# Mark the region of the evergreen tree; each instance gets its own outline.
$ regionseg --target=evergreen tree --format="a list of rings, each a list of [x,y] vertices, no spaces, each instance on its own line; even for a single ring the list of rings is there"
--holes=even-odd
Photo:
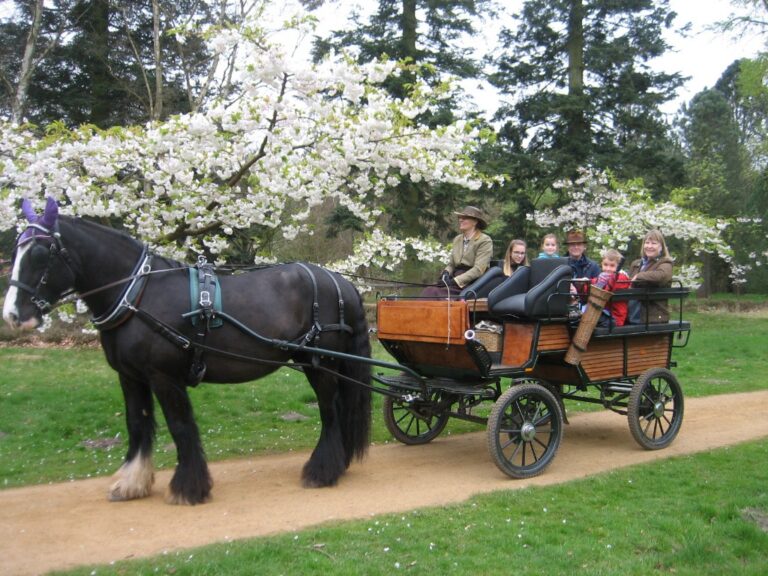
[[[175,36],[166,32],[178,24],[181,17],[209,23],[218,17],[210,3],[191,0],[142,2],[135,0],[60,0],[44,10],[34,65],[23,116],[38,125],[60,120],[69,125],[90,123],[103,127],[142,122],[193,109],[199,103],[196,98],[211,61],[211,56],[199,37],[190,37],[183,46]],[[0,106],[0,110],[11,110],[13,103],[13,88],[21,79],[19,56],[34,24],[33,13],[24,1],[16,0],[18,9],[12,18],[0,23],[0,60],[6,92]]]
[[[492,80],[507,100],[495,117],[506,124],[501,133],[509,150],[513,169],[545,183],[563,177],[573,176],[578,167],[590,165],[600,169],[609,169],[622,178],[644,177],[652,189],[667,188],[681,183],[683,175],[681,162],[668,138],[668,128],[659,107],[671,99],[684,79],[678,74],[667,74],[652,70],[649,61],[662,55],[669,47],[661,34],[670,27],[675,16],[666,0],[526,0],[517,19],[517,28],[503,30],[500,39],[503,49],[495,59]],[[520,165],[519,156],[528,155]]]
[[[690,183],[699,190],[692,202],[700,211],[712,216],[735,216],[747,213],[750,183],[750,171],[747,153],[741,140],[739,127],[735,120],[732,107],[725,95],[717,89],[707,89],[695,95],[689,104],[684,107],[681,125],[687,153]]]

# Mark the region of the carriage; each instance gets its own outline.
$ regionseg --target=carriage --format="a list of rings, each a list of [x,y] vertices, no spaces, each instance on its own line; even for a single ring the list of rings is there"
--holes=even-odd
[[[394,437],[407,444],[423,444],[440,435],[450,417],[487,424],[489,449],[497,466],[514,479],[540,474],[552,460],[562,439],[566,399],[597,403],[628,417],[631,434],[645,449],[659,449],[670,444],[679,431],[683,415],[683,393],[673,373],[672,348],[686,345],[691,326],[682,320],[682,304],[677,319],[663,324],[648,323],[617,328],[589,328],[588,311],[576,329],[566,316],[572,272],[563,259],[538,260],[506,280],[490,272],[450,301],[388,296],[377,300],[377,337],[396,362],[372,359],[366,316],[360,295],[349,281],[323,268],[297,262],[234,274],[221,273],[203,259],[194,267],[152,254],[147,246],[123,233],[85,220],[59,215],[57,203],[50,198],[40,216],[26,200],[22,206],[28,225],[17,240],[12,271],[2,317],[14,327],[35,328],[57,303],[76,295],[88,304],[108,363],[118,374],[124,400],[129,450],[107,494],[112,501],[149,496],[153,481],[152,452],[156,427],[153,397],[157,399],[177,449],[178,464],[169,486],[170,503],[197,504],[208,500],[213,486],[187,389],[201,383],[235,383],[255,380],[287,365],[302,371],[317,395],[321,424],[319,440],[301,474],[305,486],[334,486],[354,458],[362,458],[369,444],[372,392],[384,393],[384,421]],[[688,290],[679,287],[650,290],[633,289],[614,294],[613,299],[669,300],[682,302]],[[493,401],[489,416],[479,416],[474,408]],[[374,369],[389,369],[389,373],[372,373]]]
[[[649,450],[664,448],[672,442],[680,429],[684,408],[683,391],[673,372],[672,349],[687,345],[691,325],[682,318],[682,302],[689,292],[683,286],[618,290],[608,298],[639,301],[645,310],[652,299],[670,301],[676,317],[665,323],[648,323],[619,326],[596,326],[594,321],[607,297],[603,293],[601,302],[590,295],[589,310],[578,325],[567,318],[572,280],[567,260],[540,258],[504,282],[494,273],[480,279],[452,300],[429,300],[389,296],[377,300],[377,332],[379,341],[405,370],[393,375],[374,375],[384,394],[384,421],[395,439],[406,444],[428,443],[442,432],[450,418],[486,424],[489,453],[499,469],[512,478],[529,478],[542,472],[552,461],[562,440],[566,400],[594,403],[628,418],[630,432],[639,445]],[[474,409],[485,403],[493,403],[488,415],[478,416]]]

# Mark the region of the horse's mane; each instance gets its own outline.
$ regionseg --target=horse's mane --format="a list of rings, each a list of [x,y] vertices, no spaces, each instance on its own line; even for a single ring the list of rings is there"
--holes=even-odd
[[[65,220],[75,228],[80,228],[88,232],[95,231],[99,233],[111,235],[123,241],[127,241],[140,249],[144,244],[129,234],[124,230],[117,228],[110,227],[83,217],[60,216],[60,220]]]
[[[94,234],[101,235],[105,234],[114,238],[119,241],[128,243],[140,251],[145,244],[134,237],[126,230],[105,225],[88,217],[78,217],[59,215],[60,220],[65,221],[74,228],[78,229],[89,236]],[[297,263],[292,261],[284,262],[267,263],[243,265],[223,264],[215,267],[217,273],[230,275],[288,265]],[[155,255],[156,258],[160,258],[171,268],[190,267],[188,263],[162,256]]]

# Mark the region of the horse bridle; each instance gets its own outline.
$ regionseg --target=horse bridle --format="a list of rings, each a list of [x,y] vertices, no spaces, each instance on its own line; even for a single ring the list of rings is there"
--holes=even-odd
[[[137,263],[130,276],[78,295],[79,298],[109,289],[122,284],[126,285],[122,293],[113,306],[100,316],[91,318],[92,323],[98,330],[108,330],[120,324],[131,311],[132,306],[142,293],[151,270],[151,262],[152,256],[145,244]],[[29,223],[27,230],[31,228],[41,231],[42,235],[33,234],[28,238],[16,242],[16,248],[28,242],[36,242],[37,239],[50,238],[52,241],[48,249],[48,257],[45,270],[37,284],[34,288],[25,283],[11,279],[10,284],[30,294],[30,301],[43,314],[48,314],[56,305],[40,297],[41,288],[47,284],[54,258],[60,257],[74,279],[76,275],[73,266],[73,262],[62,242],[57,223],[56,229],[51,230],[37,223]],[[68,288],[58,298],[59,304],[76,292],[74,288]],[[35,250],[34,245],[30,251]]]
[[[30,255],[37,247],[44,248],[41,244],[36,243],[38,239],[49,238],[53,240],[47,250],[48,254],[45,270],[34,288],[27,284],[18,280],[10,279],[9,284],[22,290],[30,295],[30,301],[43,314],[47,314],[52,310],[54,305],[40,296],[41,290],[48,282],[54,258],[60,257],[71,274],[75,278],[75,273],[73,269],[73,264],[68,252],[62,243],[58,229],[52,230],[37,223],[29,223],[25,231],[30,229],[42,231],[43,235],[32,234],[26,239],[21,239],[24,233],[20,235],[16,243],[16,249],[30,241],[33,245],[30,250]],[[65,291],[60,297],[66,296],[69,291]],[[14,251],[13,261],[17,257]]]

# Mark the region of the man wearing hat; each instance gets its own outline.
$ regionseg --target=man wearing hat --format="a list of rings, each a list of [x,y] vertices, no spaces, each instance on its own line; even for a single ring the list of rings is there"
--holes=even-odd
[[[432,297],[445,297],[449,295],[455,295],[478,278],[488,269],[493,250],[493,243],[491,238],[482,232],[487,226],[487,220],[481,210],[473,206],[466,206],[463,210],[454,213],[458,218],[460,234],[454,238],[450,260],[443,271],[437,285],[426,287],[421,296]]]
[[[585,253],[587,246],[587,242],[586,235],[580,230],[569,230],[566,235],[566,239],[565,243],[568,251],[568,260],[573,272],[573,278],[586,278],[590,279],[595,278],[600,274],[601,270],[597,263],[587,257]]]

